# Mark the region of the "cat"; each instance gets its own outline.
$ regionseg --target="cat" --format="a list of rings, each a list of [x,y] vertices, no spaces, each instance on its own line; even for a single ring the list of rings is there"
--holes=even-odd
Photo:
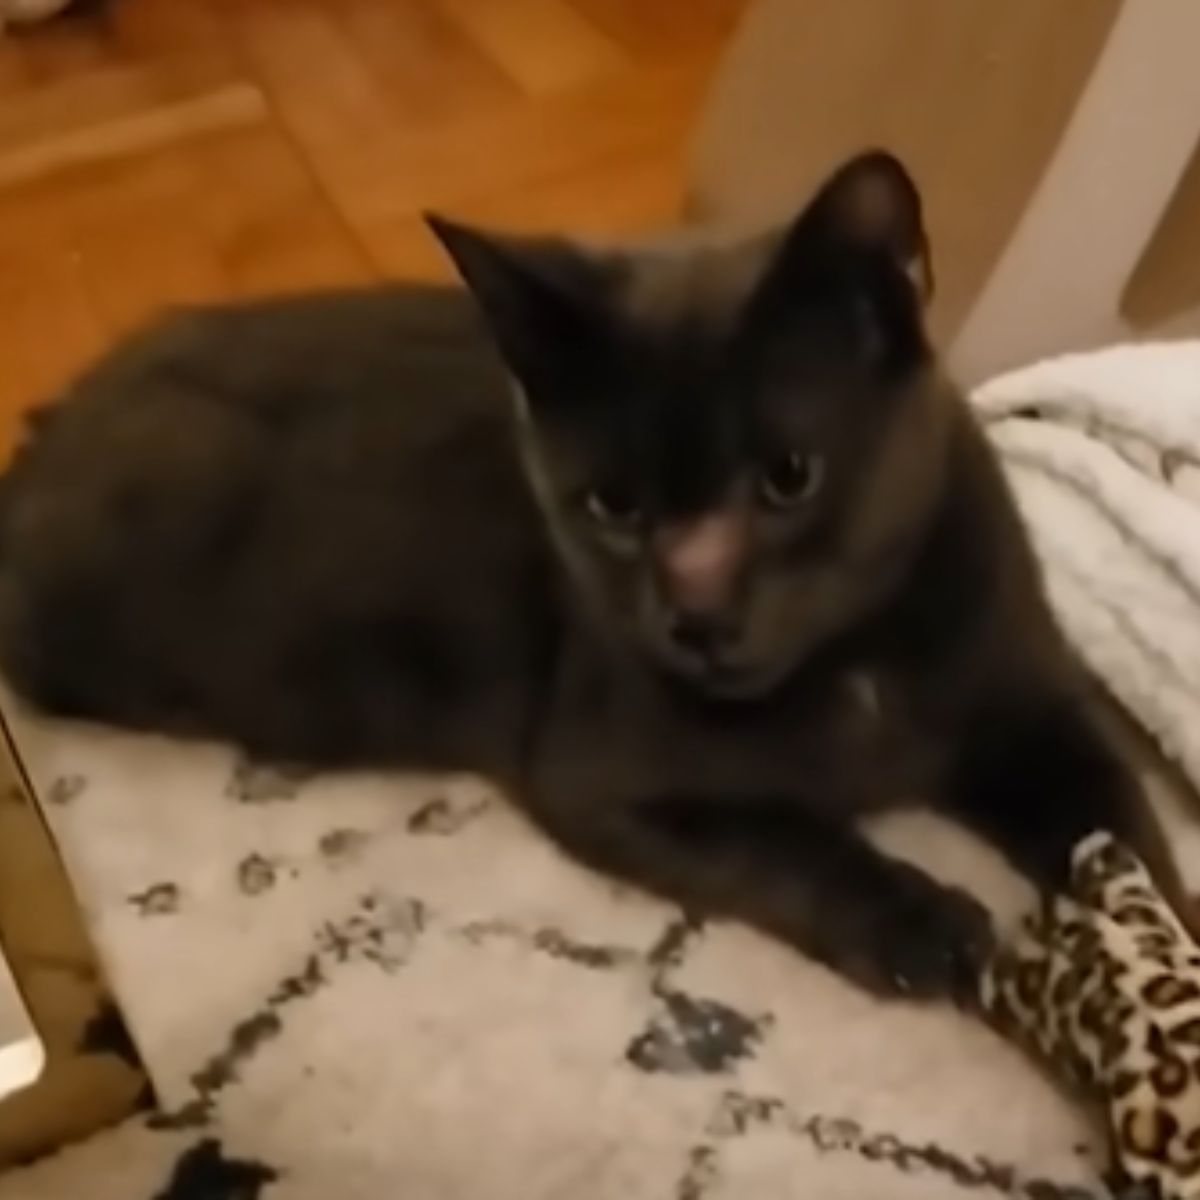
[[[475,771],[492,778],[575,859],[699,912],[750,922],[878,994],[970,1001],[995,934],[977,900],[876,849],[857,832],[857,818],[920,799],[988,839],[1040,887],[1062,887],[1073,843],[1099,827],[1128,840],[1180,898],[1162,836],[1135,779],[1096,718],[1092,684],[1051,617],[1033,555],[995,457],[929,344],[923,317],[933,278],[919,190],[896,157],[871,150],[841,166],[786,228],[739,244],[601,249],[557,239],[499,236],[431,217],[468,290],[397,285],[176,315],[116,350],[42,414],[0,487],[0,664],[19,691],[54,713],[142,729],[232,739],[263,759]]]

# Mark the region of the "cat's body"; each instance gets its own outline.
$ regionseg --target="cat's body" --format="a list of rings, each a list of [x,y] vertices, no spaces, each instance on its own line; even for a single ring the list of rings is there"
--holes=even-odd
[[[520,389],[514,433],[510,382],[472,305],[462,293],[400,287],[179,317],[131,344],[81,382],[23,450],[0,496],[0,659],[20,689],[52,710],[139,727],[232,738],[263,756],[294,760],[477,770],[500,781],[551,835],[579,858],[696,908],[743,918],[802,947],[874,989],[969,995],[989,924],[975,902],[874,851],[853,828],[861,814],[921,799],[983,833],[1040,884],[1059,882],[1073,841],[1101,826],[1131,840],[1175,889],[1160,838],[1133,778],[1098,731],[1085,678],[1057,631],[1000,471],[957,393],[939,376],[920,332],[917,293],[924,240],[911,187],[894,162],[874,155],[848,167],[782,239],[723,254],[589,256],[558,243],[502,243],[445,225],[440,230],[478,295]]]
[[[65,406],[51,410],[6,477],[0,603],[6,662],[16,684],[53,710],[141,727],[229,736],[264,756],[340,764],[417,761],[437,767],[512,771],[552,625],[550,560],[514,455],[505,381],[468,296],[449,290],[396,288],[284,300],[236,310],[182,314],[127,344],[78,384]]]

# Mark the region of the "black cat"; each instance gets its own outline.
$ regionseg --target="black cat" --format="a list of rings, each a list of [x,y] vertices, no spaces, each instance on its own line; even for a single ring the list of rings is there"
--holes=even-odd
[[[43,416],[0,491],[0,657],[13,682],[55,712],[145,728],[234,739],[264,758],[478,770],[498,780],[544,829],[580,859],[699,910],[741,918],[784,938],[873,990],[969,997],[992,931],[974,900],[875,850],[854,829],[857,816],[922,798],[983,834],[1040,885],[1061,884],[1073,842],[1098,827],[1130,839],[1178,896],[1159,833],[1133,777],[1099,729],[1090,684],[1057,630],[999,467],[956,390],[940,375],[921,323],[930,274],[918,193],[896,159],[874,152],[847,163],[781,235],[732,249],[584,250],[561,241],[504,239],[433,221],[482,308],[458,291],[401,287],[181,315],[120,349]]]

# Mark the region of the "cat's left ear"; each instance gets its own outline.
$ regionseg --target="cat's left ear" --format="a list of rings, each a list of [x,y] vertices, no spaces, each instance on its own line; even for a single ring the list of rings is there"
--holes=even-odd
[[[840,167],[821,189],[798,220],[792,235],[804,240],[813,236],[828,244],[885,256],[910,282],[919,301],[924,304],[932,298],[934,283],[929,244],[924,225],[921,196],[915,182],[900,160],[886,151],[874,150],[860,154]]]
[[[570,245],[556,240],[521,238],[481,231],[428,213],[425,220],[446,250],[478,304],[510,369],[538,399],[564,392],[563,381],[579,375],[581,364],[594,363],[600,354],[603,325],[597,306],[601,288],[587,260]]]

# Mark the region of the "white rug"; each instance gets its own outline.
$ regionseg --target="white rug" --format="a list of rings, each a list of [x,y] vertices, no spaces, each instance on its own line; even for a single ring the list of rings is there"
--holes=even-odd
[[[966,1190],[1052,1196],[1045,1188],[1095,1182],[1082,1120],[1009,1046],[949,1011],[873,1003],[785,949],[734,926],[688,932],[676,913],[574,868],[473,782],[361,777],[303,780],[240,768],[228,753],[19,720],[20,738],[144,1055],[152,1070],[171,1129],[149,1130],[142,1121],[0,1183],[0,1200],[78,1200],[85,1177],[89,1200],[233,1200],[256,1192],[169,1190],[175,1164],[211,1138],[226,1156],[278,1173],[263,1200],[424,1199],[720,1200],[749,1197],[951,1197]]]
[[[945,1009],[875,1003],[785,949],[734,925],[689,930],[677,913],[571,866],[502,803],[472,781],[350,776],[305,779],[242,767],[229,752],[43,722],[13,709],[18,741],[53,823],[165,1111],[0,1180],[0,1200],[565,1200],[901,1200],[1006,1195],[1047,1200],[1099,1193],[1099,1149],[1082,1113],[990,1032]],[[971,881],[1007,916],[1029,899],[992,857],[929,821],[907,820],[881,835],[942,875]]]

